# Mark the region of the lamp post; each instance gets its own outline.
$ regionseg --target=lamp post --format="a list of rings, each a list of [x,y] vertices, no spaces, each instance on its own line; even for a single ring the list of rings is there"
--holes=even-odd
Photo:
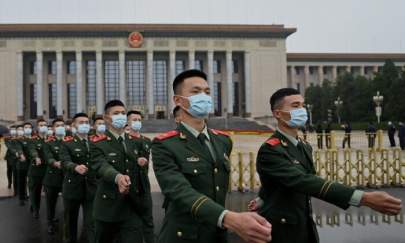
[[[343,101],[340,99],[339,95],[336,100],[335,99],[334,103],[336,107],[336,113],[338,118],[338,122],[339,124],[341,123],[340,110],[343,104]]]
[[[310,126],[312,127],[313,123],[312,113],[313,105],[309,104],[307,104],[306,107],[308,111],[309,115]]]
[[[383,102],[384,97],[382,95],[381,96],[379,91],[377,91],[377,93],[374,97],[373,95],[373,100],[376,105],[376,108],[375,108],[378,124],[380,123],[382,112],[382,106],[381,106]]]

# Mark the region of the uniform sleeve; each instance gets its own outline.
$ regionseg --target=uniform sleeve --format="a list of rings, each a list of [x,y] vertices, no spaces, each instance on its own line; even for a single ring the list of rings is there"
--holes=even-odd
[[[75,171],[75,167],[79,164],[74,163],[71,158],[69,151],[68,145],[64,144],[61,147],[60,154],[61,158],[62,166],[64,169],[65,170],[74,173]]]
[[[51,165],[55,162],[56,162],[56,159],[55,159],[53,154],[50,148],[51,147],[50,143],[45,143],[43,148],[44,152],[44,159],[46,164]]]
[[[34,159],[39,158],[39,154],[36,148],[36,143],[38,142],[34,141],[29,141],[27,147],[28,155],[29,159],[30,157],[31,163]]]
[[[116,176],[120,173],[112,166],[111,166],[105,158],[106,157],[102,149],[95,143],[90,143],[90,166],[97,174],[99,176],[104,180],[115,184],[115,182]]]
[[[175,163],[174,156],[161,142],[162,141],[154,140],[151,151],[154,170],[157,180],[165,197],[172,203],[176,204],[176,208],[183,208],[187,210],[193,218],[200,222],[212,225],[217,226],[218,220],[225,208],[219,204],[218,204],[205,195],[200,193],[194,189],[184,175],[180,170],[179,166]]]
[[[327,181],[315,175],[306,173],[295,167],[287,157],[281,150],[266,144],[260,148],[257,159],[257,170],[261,178],[270,180],[280,184],[291,190],[312,196],[333,204],[341,208],[346,209],[350,206],[349,202],[354,192],[354,189],[333,181]]]

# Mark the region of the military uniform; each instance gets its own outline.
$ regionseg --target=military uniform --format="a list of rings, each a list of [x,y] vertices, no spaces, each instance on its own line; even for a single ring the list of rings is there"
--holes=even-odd
[[[18,137],[16,147],[17,145],[17,157],[20,157],[21,155],[25,155],[25,160],[18,159],[16,164],[17,174],[17,178],[18,194],[20,202],[20,204],[24,204],[24,201],[27,200],[27,175],[29,167],[29,163],[30,159],[29,154],[29,144],[31,140],[31,137],[22,137],[24,138],[19,138]]]
[[[5,155],[5,158],[7,162],[7,174],[9,186],[12,185],[14,192],[15,197],[17,194],[17,165],[17,159],[18,161],[17,154],[18,142],[16,138],[12,137],[8,137],[6,138],[5,139],[5,144],[7,148],[7,151]]]
[[[43,178],[44,178],[47,166],[45,159],[45,152],[44,150],[46,138],[42,138],[38,136],[34,136],[30,141],[29,146],[28,144],[29,150],[29,157],[30,165],[28,173],[28,183],[30,195],[31,207],[34,213],[38,213],[39,209],[40,209]],[[42,161],[40,165],[36,165],[35,159],[38,158]]]
[[[54,162],[61,161],[60,153],[63,139],[59,139],[51,135],[48,139],[45,145],[45,163],[47,164],[47,168],[45,176],[43,182],[45,189],[46,194],[47,216],[48,222],[52,227],[55,220],[55,210],[57,202],[58,196],[62,189],[63,175],[63,171],[53,165]]]
[[[222,221],[225,211],[224,206],[229,183],[230,163],[229,158],[232,148],[232,141],[226,133],[219,131],[205,128],[202,134],[188,126],[182,122],[176,130],[170,131],[155,138],[152,145],[152,158],[155,174],[165,198],[164,205],[166,212],[158,242],[165,243],[180,242],[205,243],[209,242],[214,243],[227,242],[226,232],[222,227]]]
[[[64,203],[64,242],[77,242],[77,226],[80,206],[82,206],[83,212],[84,229],[90,243],[94,242],[94,221],[92,216],[92,212],[94,197],[97,186],[96,176],[94,171],[89,166],[90,159],[89,146],[89,141],[88,141],[77,136],[73,137],[65,137],[61,152],[61,157],[64,174],[64,178],[62,188],[62,192]],[[75,167],[84,164],[89,169],[85,175],[81,175],[75,171]]]
[[[114,135],[108,130],[105,135],[98,135],[91,145],[91,161],[93,167],[100,179],[94,202],[94,216],[96,223],[96,236],[97,242],[113,242],[120,236],[120,243],[124,243],[128,242],[135,243],[142,242],[141,228],[142,222],[139,215],[144,210],[140,201],[143,193],[145,189],[140,176],[140,168],[137,162],[141,148],[138,143],[133,142],[131,137],[127,134],[119,135]],[[131,182],[129,193],[125,195],[120,193],[116,181],[117,174],[129,175]]]
[[[317,230],[312,218],[312,213],[311,196],[316,197],[342,208],[346,209],[351,205],[358,205],[361,198],[361,192],[335,182],[325,180],[315,175],[315,170],[312,157],[312,149],[310,145],[303,141],[290,138],[278,131],[262,145],[258,153],[257,160],[257,170],[259,174],[262,186],[259,195],[264,202],[263,206],[259,209],[259,214],[266,218],[272,225],[272,243],[287,242],[291,242],[310,243],[319,242]]]
[[[145,243],[151,243],[155,242],[154,230],[153,213],[153,205],[151,192],[150,183],[148,175],[149,169],[149,163],[144,166],[140,168],[140,174],[143,192],[140,196],[140,203],[143,205],[142,208],[145,209],[139,212],[142,220],[142,233]],[[143,157],[149,160],[150,152],[150,148],[152,143],[150,139],[142,135],[136,134],[130,134],[131,141],[138,143],[138,146],[142,148],[139,152],[139,157]]]

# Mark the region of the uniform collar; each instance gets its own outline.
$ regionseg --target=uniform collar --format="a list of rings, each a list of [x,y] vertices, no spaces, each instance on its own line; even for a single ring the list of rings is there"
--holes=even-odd
[[[276,130],[286,138],[295,146],[297,146],[299,141],[298,140],[298,139],[282,131],[281,129],[277,128]]]
[[[112,131],[113,130],[108,130],[114,137],[114,138],[118,140],[119,136],[120,137],[124,140],[125,140],[125,132],[121,133],[123,134],[118,134]]]
[[[200,134],[201,133],[205,135],[207,138],[209,142],[210,140],[210,138],[206,124],[202,132],[200,132],[184,122],[181,122],[181,123],[185,128],[188,131],[195,137],[197,138]]]

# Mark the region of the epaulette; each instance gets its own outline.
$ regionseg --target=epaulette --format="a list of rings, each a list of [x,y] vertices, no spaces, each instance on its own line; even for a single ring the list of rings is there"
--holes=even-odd
[[[280,139],[276,138],[271,138],[267,140],[266,143],[272,146],[275,146],[281,144],[281,143]]]
[[[103,134],[99,135],[94,135],[90,137],[90,141],[95,143],[98,142],[106,140],[108,140],[109,137],[107,135]]]
[[[175,136],[179,134],[180,132],[176,130],[171,130],[173,131],[169,131],[163,134],[158,135],[156,138],[156,139],[160,140],[164,140]]]
[[[132,139],[140,139],[141,137],[142,136],[138,135],[129,134],[129,138]]]
[[[212,133],[216,134],[214,135],[220,135],[218,134],[223,135],[224,135],[229,137],[231,135],[227,132],[223,131],[214,129],[210,129]]]
[[[73,141],[74,138],[71,136],[65,136],[63,140],[64,142],[68,142]]]
[[[48,136],[46,142],[48,143],[49,142],[56,141],[56,137],[54,136]]]

